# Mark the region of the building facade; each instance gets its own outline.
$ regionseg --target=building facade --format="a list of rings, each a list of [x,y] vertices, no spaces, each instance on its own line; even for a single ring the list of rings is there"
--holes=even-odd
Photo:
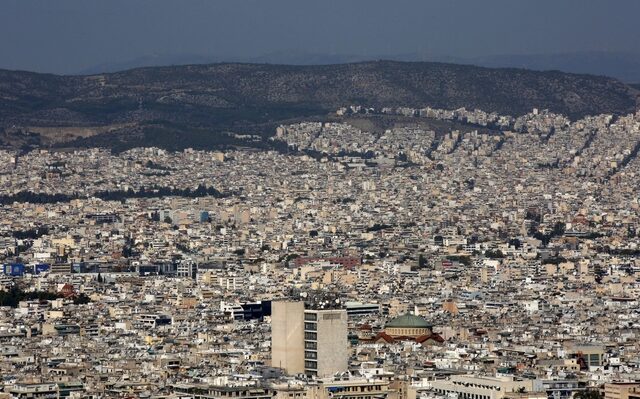
[[[280,301],[272,303],[272,366],[282,368],[289,374],[299,374],[303,373],[310,376],[324,377],[348,370],[347,311],[343,309],[305,309],[303,302]]]

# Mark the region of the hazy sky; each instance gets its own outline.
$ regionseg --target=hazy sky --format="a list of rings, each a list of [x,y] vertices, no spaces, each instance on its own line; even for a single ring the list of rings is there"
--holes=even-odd
[[[103,63],[115,63],[155,54],[196,54],[208,56],[258,56],[272,52],[287,51],[330,54],[385,55],[412,53],[466,57],[501,54],[529,54],[588,51],[618,51],[640,53],[640,0],[309,0],[40,0],[0,0],[0,68],[19,69],[60,73],[72,73]]]

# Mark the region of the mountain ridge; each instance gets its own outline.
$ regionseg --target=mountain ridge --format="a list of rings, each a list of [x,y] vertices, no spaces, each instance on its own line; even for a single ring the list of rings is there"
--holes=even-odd
[[[106,62],[78,70],[74,75],[85,75],[117,72],[142,67],[221,63],[220,62],[298,65],[325,65],[384,60],[407,62],[433,62],[472,65],[493,68],[521,68],[539,71],[557,70],[568,73],[587,74],[612,77],[627,83],[640,82],[640,54],[608,51],[584,51],[538,54],[496,54],[471,57],[461,57],[433,54],[411,53],[363,55],[351,54],[316,53],[292,50],[288,51],[278,51],[255,56],[229,56],[181,53],[177,54],[148,54],[136,58],[114,62]]]
[[[203,138],[208,130],[213,141],[223,133],[270,135],[274,126],[284,120],[327,115],[342,106],[357,104],[377,107],[396,106],[479,109],[517,116],[536,108],[546,109],[576,118],[586,115],[603,113],[622,114],[636,109],[638,91],[630,86],[607,77],[549,71],[543,72],[514,68],[490,68],[445,63],[382,61],[310,66],[239,63],[224,63],[138,68],[114,73],[78,76],[69,76],[0,70],[0,125],[4,130],[4,146],[10,145],[6,130],[34,131],[34,127],[79,128],[97,126],[126,126],[122,138],[142,136],[154,146],[154,135],[148,134],[149,126],[169,128],[178,136],[197,130]],[[53,134],[52,141],[59,141]]]

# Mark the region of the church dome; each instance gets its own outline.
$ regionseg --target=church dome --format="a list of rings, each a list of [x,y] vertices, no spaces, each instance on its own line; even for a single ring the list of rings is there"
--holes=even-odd
[[[430,324],[422,317],[410,314],[406,314],[397,317],[386,323],[385,328],[409,328],[428,329],[433,326]]]

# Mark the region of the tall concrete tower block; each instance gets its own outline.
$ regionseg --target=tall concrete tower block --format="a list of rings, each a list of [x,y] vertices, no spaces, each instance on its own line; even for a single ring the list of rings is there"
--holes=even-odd
[[[272,366],[284,369],[286,373],[292,375],[304,372],[304,360],[303,356],[304,350],[304,302],[280,301],[272,303],[272,313],[271,317],[272,329]]]

